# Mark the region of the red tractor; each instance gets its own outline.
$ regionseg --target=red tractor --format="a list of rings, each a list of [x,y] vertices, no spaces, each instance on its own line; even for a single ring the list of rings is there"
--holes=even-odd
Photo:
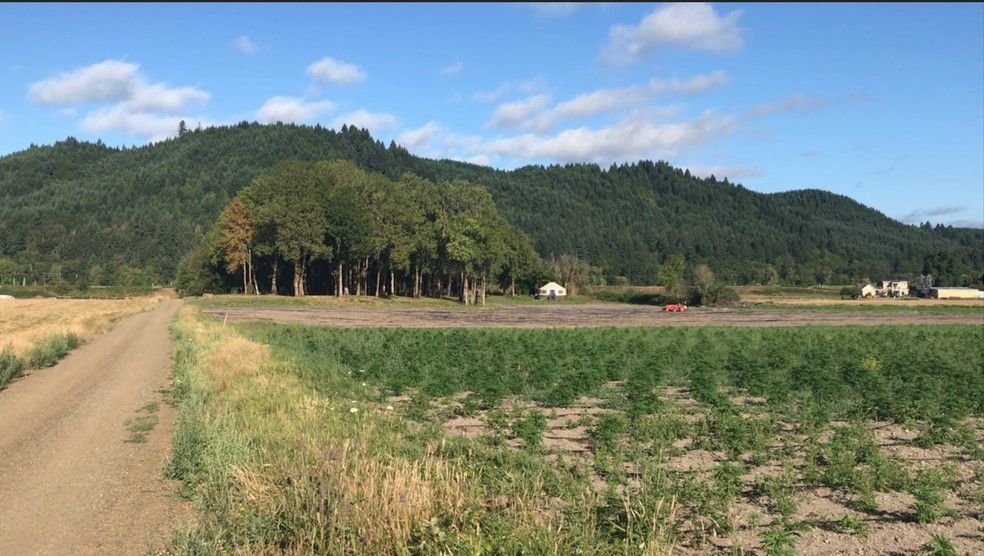
[[[663,311],[668,312],[684,312],[688,309],[684,303],[679,303],[677,304],[668,304],[663,307]]]

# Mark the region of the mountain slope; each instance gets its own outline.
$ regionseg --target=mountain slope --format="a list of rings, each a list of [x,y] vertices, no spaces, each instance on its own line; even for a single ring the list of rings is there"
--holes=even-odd
[[[0,279],[9,285],[11,278],[121,283],[171,280],[177,263],[236,193],[281,160],[346,159],[395,179],[407,171],[434,181],[463,179],[489,189],[502,216],[528,233],[543,257],[572,254],[601,269],[609,280],[623,278],[638,284],[652,283],[659,264],[668,254],[681,253],[690,263],[707,262],[721,278],[740,283],[758,282],[770,268],[789,283],[845,282],[867,277],[912,276],[921,272],[929,254],[954,249],[965,269],[984,268],[984,230],[906,226],[843,196],[813,189],[763,195],[726,181],[696,178],[663,162],[646,161],[604,169],[592,164],[524,168],[504,171],[459,162],[418,158],[392,143],[388,148],[361,129],[242,123],[238,125],[189,131],[174,139],[138,148],[118,149],[69,139],[51,146],[36,147],[0,158]]]

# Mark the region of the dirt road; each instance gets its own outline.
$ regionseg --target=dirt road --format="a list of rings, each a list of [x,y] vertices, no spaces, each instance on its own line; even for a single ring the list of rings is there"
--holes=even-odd
[[[345,327],[594,327],[621,326],[773,326],[840,325],[928,324],[984,324],[984,313],[936,314],[914,307],[912,311],[882,312],[829,312],[798,309],[691,309],[684,313],[668,313],[655,306],[599,303],[585,304],[569,304],[557,303],[471,310],[417,309],[284,308],[228,308],[203,310],[203,314],[228,323],[253,322],[295,323]]]
[[[111,331],[76,350],[55,367],[36,371],[0,390],[0,555],[142,555],[151,541],[157,545],[188,512],[188,505],[174,501],[174,485],[161,479],[162,466],[171,446],[172,408],[164,402],[162,390],[168,387],[171,343],[167,326],[182,301],[167,299],[155,309],[127,317],[116,324]],[[142,442],[134,442],[127,424],[133,419],[155,415],[158,421]]]

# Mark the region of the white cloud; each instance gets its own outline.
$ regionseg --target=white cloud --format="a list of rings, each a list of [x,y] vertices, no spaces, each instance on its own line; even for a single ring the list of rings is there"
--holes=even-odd
[[[340,117],[336,118],[332,125],[333,128],[339,129],[344,125],[353,126],[360,129],[367,129],[374,135],[387,132],[392,131],[398,127],[398,123],[396,117],[390,114],[384,113],[373,113],[361,109]]]
[[[368,75],[357,66],[353,64],[339,61],[329,57],[325,57],[308,66],[307,72],[316,82],[323,83],[327,83],[344,84],[358,82],[365,80]]]
[[[496,108],[490,121],[488,127],[498,128],[507,127],[515,127],[530,119],[530,117],[538,112],[542,112],[551,101],[550,95],[545,94],[537,95],[521,100],[503,104]]]
[[[499,87],[492,91],[481,92],[476,92],[472,97],[473,99],[484,102],[492,102],[497,100],[503,96],[510,89],[511,85],[509,82],[504,82]]]
[[[231,42],[232,46],[244,54],[253,54],[259,51],[259,47],[252,42],[247,36],[239,36]]]
[[[728,78],[725,72],[719,71],[709,75],[700,75],[683,81],[675,76],[668,80],[652,79],[645,85],[634,85],[617,89],[600,89],[582,94],[549,107],[550,96],[546,94],[536,95],[521,100],[503,104],[496,109],[487,127],[502,128],[527,129],[541,134],[561,124],[565,120],[583,121],[600,114],[611,113],[615,114],[644,109],[648,110],[646,118],[668,119],[683,111],[678,105],[655,108],[645,106],[654,96],[667,95],[679,95],[694,96],[727,83]]]
[[[444,132],[443,127],[436,122],[431,121],[420,127],[415,129],[407,129],[398,134],[395,140],[397,144],[413,152],[418,152],[431,146],[438,135]]]
[[[71,104],[91,102],[108,102],[121,101],[131,97],[135,89],[141,87],[141,80],[138,74],[139,65],[118,61],[108,60],[97,64],[61,74],[57,77],[36,82],[29,87],[28,96],[31,101],[41,104]]]
[[[80,128],[84,130],[101,133],[112,132],[121,132],[130,136],[147,138],[151,142],[163,140],[176,135],[182,117],[152,113],[131,111],[125,106],[121,104],[100,108],[87,114],[80,123]]]
[[[463,70],[463,63],[460,61],[446,67],[442,68],[440,73],[443,75],[453,75],[459,73]]]
[[[798,92],[790,96],[770,103],[766,103],[758,105],[749,110],[746,115],[750,118],[757,119],[764,118],[778,113],[789,112],[807,113],[828,103],[826,100],[818,97],[811,97],[801,92]]]
[[[200,108],[209,100],[210,94],[204,91],[190,87],[185,87],[170,89],[160,83],[148,86],[139,87],[133,92],[130,98],[125,101],[125,105],[131,110],[136,111],[164,112],[174,114],[182,112],[190,104],[197,104]]]
[[[669,46],[708,51],[725,51],[742,47],[741,29],[736,26],[743,10],[736,10],[723,17],[719,16],[710,5],[703,3],[680,3],[663,6],[646,15],[636,26],[615,25],[610,31],[610,41],[606,48],[607,55],[612,62],[630,62],[636,60],[648,52],[660,46]]]
[[[257,120],[262,123],[273,123],[277,122],[290,123],[304,123],[315,119],[320,116],[333,112],[336,108],[335,103],[327,100],[315,102],[308,102],[303,99],[278,96],[269,99],[256,113]]]
[[[481,147],[485,154],[499,155],[528,160],[548,159],[564,163],[573,162],[588,162],[605,163],[631,161],[642,159],[664,159],[674,157],[683,149],[704,144],[718,137],[732,133],[736,127],[733,118],[708,112],[688,121],[659,123],[631,114],[614,125],[597,129],[583,127],[565,130],[548,137],[527,134],[487,141]]]
[[[676,75],[667,81],[654,78],[648,84],[649,91],[653,94],[658,95],[681,95],[692,96],[704,93],[717,87],[728,84],[730,80],[724,71],[717,71],[709,75],[700,75],[687,80],[681,81]]]
[[[85,67],[31,84],[27,96],[34,103],[66,105],[57,110],[64,117],[77,118],[77,105],[95,103],[101,105],[88,112],[78,125],[81,129],[94,132],[121,132],[129,136],[142,137],[155,141],[176,135],[179,121],[186,119],[188,110],[202,108],[211,99],[208,92],[192,87],[171,88],[161,83],[150,83],[140,74],[138,64],[109,60]]]
[[[580,95],[568,101],[558,103],[554,110],[557,115],[569,118],[585,119],[598,113],[614,111],[623,109],[645,99],[645,94],[637,85],[621,89],[600,90]]]

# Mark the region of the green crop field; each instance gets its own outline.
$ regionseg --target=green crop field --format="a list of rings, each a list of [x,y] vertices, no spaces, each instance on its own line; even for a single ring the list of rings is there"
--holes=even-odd
[[[980,551],[984,524],[984,327],[971,325],[770,328],[362,329],[263,324],[226,326],[187,315],[177,326],[175,392],[180,415],[169,473],[200,506],[199,523],[175,536],[171,548],[177,552],[328,554],[786,554],[846,550],[858,546],[909,553],[949,543],[962,553]]]

